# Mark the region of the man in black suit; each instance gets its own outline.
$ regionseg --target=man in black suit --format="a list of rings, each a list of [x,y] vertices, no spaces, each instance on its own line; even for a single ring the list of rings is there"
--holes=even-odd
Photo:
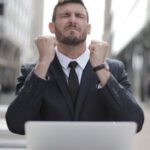
[[[88,48],[86,45],[86,38],[92,28],[88,22],[88,13],[84,3],[80,0],[62,0],[55,6],[52,21],[49,25],[50,32],[55,34],[55,37],[40,36],[36,39],[36,43],[39,54],[39,61],[35,64],[30,64],[23,66],[21,70],[22,74],[18,79],[18,84],[16,88],[17,94],[15,99],[8,108],[6,115],[6,119],[8,127],[13,133],[24,134],[24,125],[26,121],[33,120],[60,121],[133,121],[137,123],[137,132],[141,130],[144,120],[144,116],[142,110],[135,100],[130,90],[130,85],[127,74],[125,70],[122,62],[106,58],[108,47],[108,43],[106,42],[92,41]],[[70,66],[70,62],[73,62],[73,70]]]

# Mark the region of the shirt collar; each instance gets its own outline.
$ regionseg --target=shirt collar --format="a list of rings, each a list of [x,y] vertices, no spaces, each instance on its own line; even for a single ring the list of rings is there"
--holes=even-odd
[[[64,69],[67,69],[68,68],[68,64],[72,61],[76,61],[81,68],[84,69],[89,59],[89,57],[90,53],[88,49],[85,50],[83,54],[82,54],[76,59],[72,59],[68,57],[60,52],[58,51],[60,50],[56,49],[56,54],[60,63]]]

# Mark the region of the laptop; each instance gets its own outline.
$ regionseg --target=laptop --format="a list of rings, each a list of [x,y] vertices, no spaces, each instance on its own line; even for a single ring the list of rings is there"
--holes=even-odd
[[[25,130],[28,150],[132,150],[132,149],[134,138],[136,131],[136,123],[132,122],[65,122],[35,121],[30,121],[32,122],[27,122],[25,125]]]

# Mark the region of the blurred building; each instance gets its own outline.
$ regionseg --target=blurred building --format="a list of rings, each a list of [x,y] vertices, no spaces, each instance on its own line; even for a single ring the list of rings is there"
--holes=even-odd
[[[1,88],[5,90],[11,89],[15,86],[16,77],[18,74],[19,65],[34,58],[36,58],[37,52],[36,54],[34,43],[34,39],[38,34],[42,34],[43,14],[43,5],[44,1],[28,0],[0,0],[0,82]]]
[[[106,0],[105,3],[106,8],[105,9],[105,23],[103,39],[110,42],[110,52],[111,56],[120,59],[125,62],[124,63],[126,68],[129,74],[129,76],[133,86],[132,87],[135,94],[139,96],[142,101],[149,101],[150,97],[150,41],[150,12],[149,14],[150,6],[150,1],[148,0],[128,0],[124,1],[112,0]]]

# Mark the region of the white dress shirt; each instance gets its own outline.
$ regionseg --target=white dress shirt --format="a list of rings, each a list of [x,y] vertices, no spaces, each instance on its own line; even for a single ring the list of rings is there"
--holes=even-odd
[[[56,49],[56,54],[61,65],[64,72],[66,76],[67,82],[68,80],[68,79],[70,71],[70,67],[68,67],[69,63],[72,61],[76,61],[78,64],[76,68],[75,69],[78,77],[79,83],[80,84],[83,71],[86,65],[89,60],[89,57],[90,53],[88,49],[85,50],[84,53],[77,58],[76,59],[72,59],[66,56],[60,52]]]

